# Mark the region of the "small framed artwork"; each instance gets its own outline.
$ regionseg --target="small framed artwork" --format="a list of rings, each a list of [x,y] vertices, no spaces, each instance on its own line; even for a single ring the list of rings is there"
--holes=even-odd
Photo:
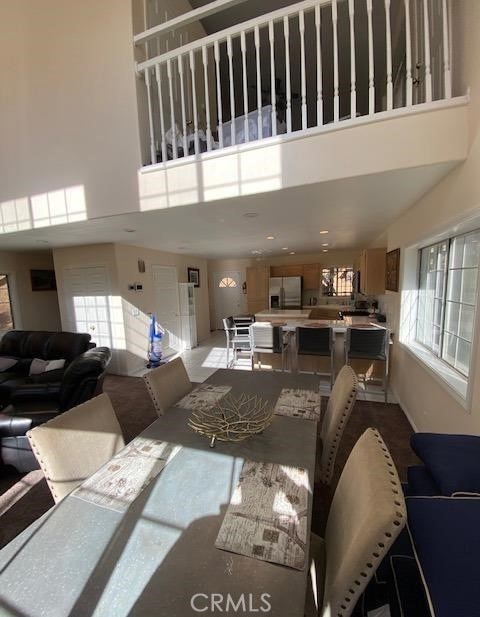
[[[200,272],[198,268],[193,268],[189,267],[187,268],[188,274],[188,281],[189,283],[193,283],[195,287],[200,287]]]
[[[389,251],[386,256],[386,273],[385,290],[391,291],[398,292],[399,288],[399,280],[400,258],[400,249],[394,249],[396,250]]]
[[[34,270],[30,270],[30,275],[31,281],[32,291],[53,291],[57,290],[55,274],[55,270],[47,270],[38,269]]]

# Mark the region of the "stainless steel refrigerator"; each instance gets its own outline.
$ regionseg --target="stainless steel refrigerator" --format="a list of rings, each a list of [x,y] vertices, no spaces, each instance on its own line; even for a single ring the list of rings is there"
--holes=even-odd
[[[298,276],[294,276],[292,277],[271,277],[269,280],[269,309],[300,309],[302,305],[302,277]]]

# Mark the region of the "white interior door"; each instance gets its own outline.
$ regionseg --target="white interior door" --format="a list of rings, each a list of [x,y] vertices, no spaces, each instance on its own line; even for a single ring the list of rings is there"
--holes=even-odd
[[[229,316],[233,316],[240,313],[242,309],[242,301],[241,276],[240,272],[236,271],[225,271],[221,272],[217,272],[213,274],[216,329],[223,329],[223,319]]]
[[[177,271],[175,267],[158,266],[152,266],[152,271],[155,294],[155,310],[157,317],[159,323],[165,332],[165,336],[163,344],[164,349],[167,347],[180,352],[183,348],[183,344],[181,338],[181,328],[179,304],[179,291],[177,275]]]
[[[66,317],[67,323],[63,326],[69,331],[90,334],[92,342],[99,346],[105,346],[111,348],[113,356],[110,370],[117,372],[119,368],[118,364],[119,360],[117,351],[125,348],[125,337],[122,308],[120,298],[112,296],[108,268],[103,266],[93,267],[68,268],[64,269],[64,283],[66,298]]]

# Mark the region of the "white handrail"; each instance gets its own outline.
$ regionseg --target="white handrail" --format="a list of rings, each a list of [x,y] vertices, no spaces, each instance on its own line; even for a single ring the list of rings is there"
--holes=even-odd
[[[201,49],[202,45],[210,46],[217,42],[222,43],[227,41],[229,37],[233,37],[240,34],[243,30],[246,33],[253,32],[257,26],[263,26],[267,25],[269,21],[277,22],[282,20],[286,17],[297,15],[300,10],[307,10],[312,9],[317,5],[329,5],[332,0],[305,0],[299,3],[294,4],[259,17],[238,24],[198,40],[137,64],[137,71],[141,72],[147,68],[153,66],[158,63],[165,63],[168,59],[172,59],[184,54]]]

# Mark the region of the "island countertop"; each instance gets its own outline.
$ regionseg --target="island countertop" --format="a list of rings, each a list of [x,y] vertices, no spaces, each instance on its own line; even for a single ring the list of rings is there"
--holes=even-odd
[[[285,320],[289,319],[293,320],[300,319],[308,319],[311,311],[311,309],[268,309],[256,313],[255,316],[258,321],[265,320],[274,319],[281,320],[279,319]]]

